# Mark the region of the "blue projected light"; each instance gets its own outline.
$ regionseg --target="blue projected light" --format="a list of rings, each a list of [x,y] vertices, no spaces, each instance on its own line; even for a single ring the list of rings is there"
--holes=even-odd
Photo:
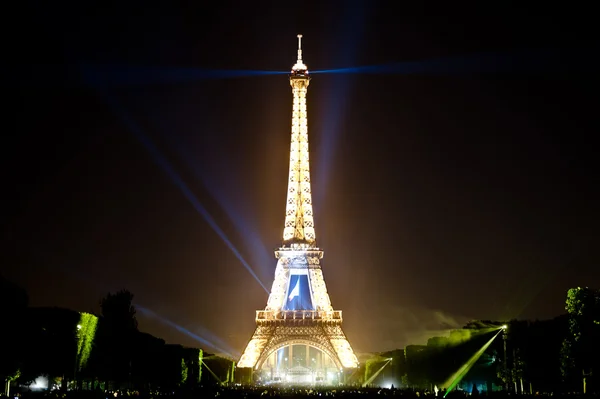
[[[239,70],[210,70],[195,68],[183,68],[163,67],[116,65],[101,65],[85,64],[80,68],[88,81],[105,86],[118,86],[181,83],[209,79],[222,79],[285,74],[289,72],[277,71]]]
[[[174,168],[144,133],[139,126],[117,101],[116,99],[103,91],[104,97],[115,112],[120,116],[122,120],[136,137],[146,148],[152,156],[155,161],[167,174],[173,183],[177,185],[181,191],[192,205],[202,216],[209,225],[215,231],[244,267],[264,290],[267,294],[269,291],[250,266],[244,259],[236,248],[209,213],[202,205]]]
[[[448,75],[454,75],[488,73],[537,73],[587,69],[598,65],[598,61],[582,60],[582,54],[572,54],[572,51],[563,49],[558,50],[548,49],[530,49],[526,50],[508,53],[484,53],[455,56],[418,61],[399,62],[377,65],[318,70],[311,71],[312,74],[402,74],[406,75],[415,74]]]
[[[343,122],[346,118],[345,114],[353,83],[353,79],[346,76],[334,76],[329,77],[332,86],[329,93],[325,93],[323,114],[325,115],[320,136],[319,148],[315,153],[318,160],[317,165],[318,171],[313,181],[316,185],[313,189],[313,199],[315,208],[321,208],[330,188],[329,181],[339,144],[343,136]],[[371,14],[372,2],[368,0],[347,0],[339,15],[339,22],[336,29],[337,33],[333,40],[334,46],[330,49],[332,59],[343,65],[355,65],[357,57],[360,51],[364,30]]]
[[[225,212],[240,233],[246,243],[247,247],[252,249],[251,256],[253,257],[254,265],[259,267],[258,271],[259,279],[264,280],[272,277],[270,268],[266,266],[270,263],[272,256],[267,249],[255,228],[256,224],[250,216],[239,211],[237,203],[231,199],[237,196],[230,194],[228,195],[223,188],[223,181],[217,179],[211,168],[202,168],[186,142],[176,135],[167,133],[167,127],[162,125],[161,120],[156,124],[162,127],[163,135],[184,161],[188,167],[202,183]],[[216,169],[225,170],[220,165]],[[230,177],[230,180],[236,181]]]
[[[314,310],[312,302],[309,284],[307,275],[291,275],[289,280],[288,295],[283,308],[285,310]]]
[[[577,48],[557,48],[553,49],[530,49],[509,53],[494,53],[453,56],[430,60],[388,63],[382,65],[335,68],[311,70],[311,74],[359,74],[457,74],[519,72],[533,73],[558,72],[594,72],[599,68],[596,52]],[[289,70],[281,71],[251,70],[221,70],[194,68],[122,65],[81,63],[67,67],[48,64],[35,64],[35,74],[28,68],[14,68],[3,75],[11,77],[2,82],[10,86],[77,86],[81,84],[80,75],[88,82],[106,87],[133,86],[159,84],[174,84],[205,80],[225,79],[280,75],[289,74]],[[342,65],[354,65],[356,40],[347,40],[349,34],[358,35],[364,23],[355,16],[364,17],[365,13],[353,7],[346,7],[354,13],[347,20],[347,28],[342,30],[343,41],[348,47],[342,47],[336,62]],[[340,99],[344,98],[342,92],[337,92]],[[340,87],[345,90],[343,82]]]
[[[219,342],[219,344],[215,344],[215,343],[198,335],[179,325],[167,319],[162,317],[150,310],[137,304],[134,306],[138,310],[144,315],[151,318],[156,319],[169,326],[174,328],[178,331],[190,337],[204,345],[209,347],[223,354],[230,355],[228,356],[233,357],[230,351],[224,349],[219,345],[225,346],[224,342]]]

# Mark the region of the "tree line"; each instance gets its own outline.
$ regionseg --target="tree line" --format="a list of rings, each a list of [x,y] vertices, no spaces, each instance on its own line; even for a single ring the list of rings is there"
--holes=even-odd
[[[0,329],[0,381],[4,381],[6,391],[10,385],[28,386],[42,375],[46,378],[50,388],[67,389],[102,389],[115,390],[122,389],[170,392],[181,388],[232,382],[235,364],[232,360],[206,353],[201,349],[166,344],[164,340],[139,331],[132,293],[126,290],[107,294],[100,302],[101,314],[83,313],[61,308],[37,308],[29,306],[27,293],[23,289],[0,277],[0,313],[3,319]]]
[[[51,384],[64,389],[127,389],[170,392],[181,388],[233,382],[235,367],[233,360],[205,353],[200,349],[166,344],[164,340],[139,331],[132,293],[125,290],[106,295],[100,302],[100,314],[84,313],[58,308],[33,308],[29,306],[27,292],[0,276],[0,313],[3,321],[0,325],[0,380],[8,384],[27,385],[43,374]],[[550,320],[534,321],[474,321],[446,336],[430,338],[426,345],[410,345],[403,349],[368,356],[346,381],[355,384],[389,385],[391,380],[396,386],[430,389],[446,387],[453,382],[464,388],[474,385],[488,391],[501,389],[519,393],[552,392],[600,392],[600,290],[588,288],[575,288],[568,291],[565,306],[566,314]]]
[[[403,349],[378,354],[365,360],[359,373],[361,381],[369,381],[379,370],[379,375],[373,379],[372,384],[385,385],[392,381],[398,385],[424,389],[434,389],[448,386],[453,375],[469,362],[490,339],[496,336],[489,346],[470,366],[461,378],[459,386],[471,391],[473,384],[484,390],[506,390],[517,393],[556,392],[600,392],[600,290],[588,288],[573,288],[568,291],[565,306],[566,313],[551,320],[475,321],[470,323],[446,336],[430,338],[426,345],[410,345]]]

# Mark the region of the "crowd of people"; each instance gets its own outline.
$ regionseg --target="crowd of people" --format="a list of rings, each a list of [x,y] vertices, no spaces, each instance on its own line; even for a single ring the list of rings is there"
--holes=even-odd
[[[124,391],[113,391],[109,392],[99,391],[34,391],[18,392],[11,396],[10,399],[111,399],[117,398],[146,399],[194,399],[208,398],[231,399],[290,398],[324,397],[329,398],[359,398],[364,399],[390,396],[408,399],[435,399],[440,398],[457,399],[466,398],[470,396],[483,396],[492,399],[504,399],[531,398],[531,396],[552,396],[552,399],[563,398],[575,399],[583,395],[573,393],[563,394],[556,394],[516,395],[503,392],[483,393],[474,393],[458,390],[447,393],[443,391],[436,392],[423,390],[384,388],[336,387],[322,388],[309,387],[239,386],[229,387],[213,386],[211,387],[201,387],[191,390],[164,393],[154,392]],[[587,394],[585,398],[592,398],[600,396]],[[9,399],[4,396],[0,395],[0,399]]]

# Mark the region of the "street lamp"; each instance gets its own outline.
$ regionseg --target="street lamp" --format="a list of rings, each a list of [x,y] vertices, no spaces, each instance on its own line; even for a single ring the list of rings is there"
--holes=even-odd
[[[76,350],[74,366],[74,377],[73,377],[75,384],[75,388],[76,390],[77,382],[77,371],[79,352],[79,341],[78,343],[79,337],[79,332],[82,328],[81,324],[77,324],[76,327],[76,335],[75,333],[76,341]]]
[[[504,325],[500,328],[502,329],[503,337],[504,362],[504,370],[505,386],[505,390],[508,391],[509,382],[508,381],[508,375],[507,354],[507,342],[508,336],[507,331],[508,325]]]

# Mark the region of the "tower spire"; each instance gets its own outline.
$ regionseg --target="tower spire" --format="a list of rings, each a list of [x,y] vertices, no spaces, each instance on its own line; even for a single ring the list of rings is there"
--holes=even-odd
[[[294,73],[300,71],[307,71],[307,67],[303,62],[302,57],[302,53],[301,44],[302,34],[297,34],[298,41],[297,60],[296,64],[292,67],[292,73]]]
[[[302,63],[302,54],[301,43],[302,35],[300,34],[297,35],[298,39],[298,58],[297,63]]]

